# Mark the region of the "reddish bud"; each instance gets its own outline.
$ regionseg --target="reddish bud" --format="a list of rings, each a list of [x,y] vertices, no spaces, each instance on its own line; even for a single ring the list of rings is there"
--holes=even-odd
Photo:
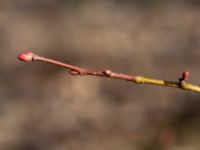
[[[182,75],[185,80],[187,80],[189,77],[189,72],[188,71],[184,71]]]
[[[35,55],[31,52],[29,51],[27,51],[23,53],[18,55],[18,59],[25,62],[29,62],[33,60],[33,55]]]
[[[179,78],[179,81],[184,81],[188,80],[189,76],[189,71],[185,71],[181,74],[183,75]]]
[[[103,71],[104,74],[108,76],[110,76],[112,72],[110,72],[112,71],[107,69]]]
[[[68,72],[72,75],[78,75],[79,73],[79,72],[72,70],[71,70]]]

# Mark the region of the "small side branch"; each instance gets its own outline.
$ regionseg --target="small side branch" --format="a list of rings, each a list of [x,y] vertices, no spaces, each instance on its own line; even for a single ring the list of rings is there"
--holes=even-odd
[[[31,52],[27,51],[19,55],[18,58],[20,60],[26,62],[38,61],[47,63],[59,66],[63,68],[68,69],[70,74],[75,76],[76,75],[89,75],[103,77],[111,78],[129,81],[133,82],[137,84],[149,84],[163,86],[177,88],[194,92],[200,93],[200,87],[186,82],[187,81],[189,77],[189,73],[188,71],[184,71],[181,76],[178,80],[177,82],[161,80],[148,78],[140,76],[135,76],[119,73],[117,73],[107,69],[102,71],[94,70],[89,70],[85,69],[75,66],[58,61],[44,57],[37,55]]]

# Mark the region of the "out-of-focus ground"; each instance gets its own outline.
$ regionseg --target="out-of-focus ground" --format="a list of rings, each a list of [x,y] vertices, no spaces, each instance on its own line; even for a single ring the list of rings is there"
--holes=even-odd
[[[53,58],[75,65],[91,69],[109,69],[118,72],[176,81],[184,69],[188,69],[191,73],[190,82],[200,86],[200,2],[196,0],[151,0],[98,0],[35,0],[31,1],[23,0],[0,0],[0,7],[0,138],[0,150],[116,150],[200,150],[200,95],[198,94],[177,89],[160,87],[148,85],[136,85],[124,81],[93,77],[75,77],[68,75],[67,71],[57,67],[37,62],[26,64],[16,60],[17,55],[27,49],[39,54]]]

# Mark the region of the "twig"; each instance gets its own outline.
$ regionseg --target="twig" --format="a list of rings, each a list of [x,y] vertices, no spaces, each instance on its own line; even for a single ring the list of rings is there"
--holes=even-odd
[[[64,63],[51,59],[37,55],[29,51],[23,53],[18,56],[18,59],[25,62],[38,61],[49,63],[49,64],[53,64],[59,66],[63,68],[69,69],[69,73],[72,75],[88,75],[104,77],[119,79],[129,81],[131,81],[137,84],[150,84],[162,86],[178,88],[184,90],[200,93],[200,87],[186,82],[187,81],[189,77],[189,73],[188,71],[184,71],[182,74],[182,75],[178,80],[177,82],[162,80],[155,79],[143,77],[144,76],[136,76],[128,75],[120,73],[117,73],[107,69],[102,71],[90,70],[85,69],[75,66]]]

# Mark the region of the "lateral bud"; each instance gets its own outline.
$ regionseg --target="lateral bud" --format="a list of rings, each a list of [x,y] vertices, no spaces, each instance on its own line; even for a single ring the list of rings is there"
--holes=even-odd
[[[188,80],[189,76],[189,71],[184,71],[182,74],[182,75],[179,79],[180,82]]]
[[[103,71],[104,74],[108,76],[110,76],[112,72],[113,71],[107,69]]]

